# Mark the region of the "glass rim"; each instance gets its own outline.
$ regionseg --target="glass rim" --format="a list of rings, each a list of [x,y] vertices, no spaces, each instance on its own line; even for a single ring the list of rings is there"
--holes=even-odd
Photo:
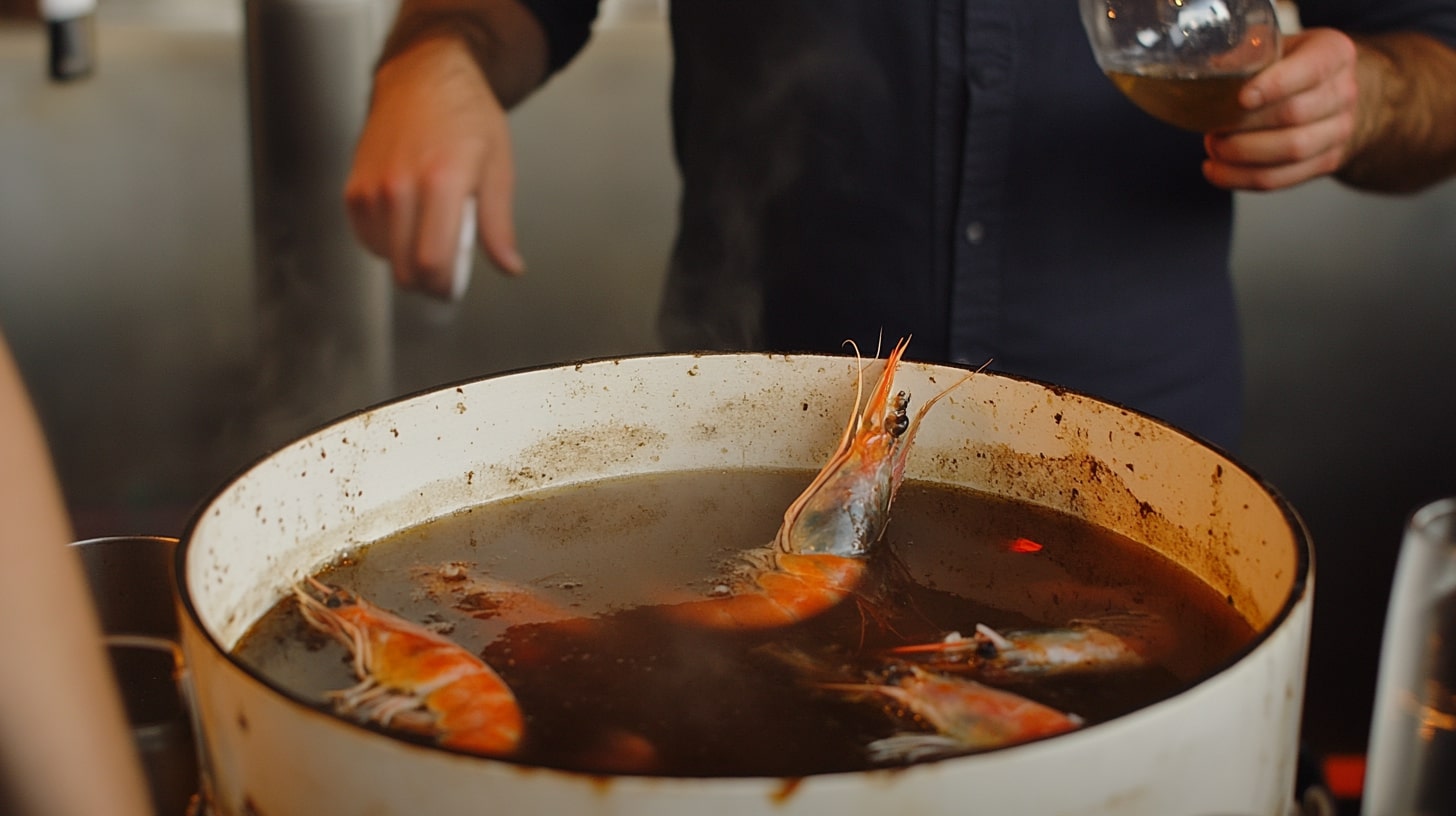
[[[1413,530],[1425,530],[1442,521],[1456,515],[1456,496],[1449,496],[1436,499],[1418,507],[1412,511],[1409,517],[1407,526]]]

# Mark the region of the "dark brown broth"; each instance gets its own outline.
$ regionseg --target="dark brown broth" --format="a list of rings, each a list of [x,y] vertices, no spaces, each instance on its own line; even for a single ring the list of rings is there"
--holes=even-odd
[[[1020,683],[1012,690],[1097,723],[1166,697],[1227,659],[1252,636],[1247,625],[1207,586],[1151,550],[1056,512],[983,494],[913,482],[902,487],[885,538],[873,614],[850,602],[801,624],[761,633],[712,632],[668,622],[652,608],[667,601],[703,597],[722,581],[734,554],[770,541],[788,504],[813,474],[733,470],[647,475],[551,490],[479,507],[411,529],[344,559],[321,576],[409,619],[429,624],[487,660],[515,691],[526,716],[526,738],[516,761],[593,772],[632,772],[690,776],[797,776],[870,767],[864,747],[876,738],[924,727],[882,702],[853,700],[812,688],[761,648],[766,643],[820,655],[858,672],[877,665],[876,653],[887,646],[934,640],[953,630],[969,633],[978,622],[1000,630],[1065,625],[1071,620],[1129,611],[1151,612],[1175,626],[1174,648],[1156,668]],[[271,610],[238,645],[237,657],[283,687],[315,700],[355,682],[343,648],[307,628],[289,599]],[[472,575],[511,581],[572,614],[596,619],[590,635],[550,622],[514,626],[487,603],[447,591],[428,591],[416,570],[453,564]],[[1009,544],[1020,537],[1043,545],[1037,553],[1016,552]]]

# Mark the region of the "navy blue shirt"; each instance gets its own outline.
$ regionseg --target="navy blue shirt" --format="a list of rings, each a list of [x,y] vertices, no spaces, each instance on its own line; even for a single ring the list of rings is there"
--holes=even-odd
[[[913,334],[909,357],[993,368],[1061,385],[1150,413],[1228,448],[1237,443],[1241,408],[1239,329],[1229,263],[1232,197],[1202,179],[1202,137],[1156,122],[1121,96],[1092,60],[1075,0],[674,0],[670,7],[675,66],[671,100],[676,157],[683,181],[679,228],[664,296],[660,329],[670,348],[840,352],[847,338],[868,351]],[[1365,32],[1413,27],[1456,42],[1456,0],[1303,0],[1303,23]],[[526,0],[548,31],[553,69],[565,64],[585,41],[596,9],[593,0]]]

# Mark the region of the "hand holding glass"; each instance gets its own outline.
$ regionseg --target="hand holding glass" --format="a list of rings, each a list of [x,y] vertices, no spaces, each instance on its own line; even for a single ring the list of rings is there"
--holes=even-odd
[[[1177,127],[1198,132],[1213,132],[1236,128],[1247,113],[1237,103],[1237,94],[1247,80],[1280,57],[1280,39],[1277,15],[1272,0],[1079,0],[1083,23],[1099,66],[1125,95],[1148,114]]]

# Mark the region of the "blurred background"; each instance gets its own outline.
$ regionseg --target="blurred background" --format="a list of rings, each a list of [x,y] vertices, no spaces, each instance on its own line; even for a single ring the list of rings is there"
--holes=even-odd
[[[521,366],[657,350],[652,321],[674,226],[677,180],[671,163],[666,98],[671,63],[665,26],[657,0],[608,0],[596,36],[582,56],[512,116],[518,165],[517,223],[530,274],[507,281],[480,264],[463,302],[448,307],[389,292],[384,266],[349,247],[333,174],[348,162],[389,0],[364,19],[355,0],[319,0],[301,28],[352,35],[327,37],[333,68],[303,61],[270,67],[258,85],[282,89],[259,108],[265,154],[250,157],[249,60],[241,0],[100,0],[94,74],[65,84],[47,78],[45,32],[25,0],[0,0],[0,318],[43,418],[80,536],[180,533],[196,503],[257,456],[334,416],[396,395]],[[1316,618],[1306,710],[1306,738],[1319,752],[1363,752],[1384,610],[1403,520],[1412,508],[1456,488],[1456,185],[1409,197],[1374,197],[1322,182],[1275,194],[1239,196],[1234,260],[1248,349],[1247,436],[1239,458],[1288,496],[1311,528],[1317,547]],[[320,180],[314,214],[270,209],[255,221],[253,167],[266,202],[291,196],[277,153],[300,128],[327,140],[299,147]],[[356,283],[337,296],[306,270],[325,256]],[[332,341],[327,326],[280,329],[294,314],[347,323],[348,343]],[[270,299],[282,290],[305,306],[280,307]],[[321,98],[298,90],[312,83],[329,89]]]

